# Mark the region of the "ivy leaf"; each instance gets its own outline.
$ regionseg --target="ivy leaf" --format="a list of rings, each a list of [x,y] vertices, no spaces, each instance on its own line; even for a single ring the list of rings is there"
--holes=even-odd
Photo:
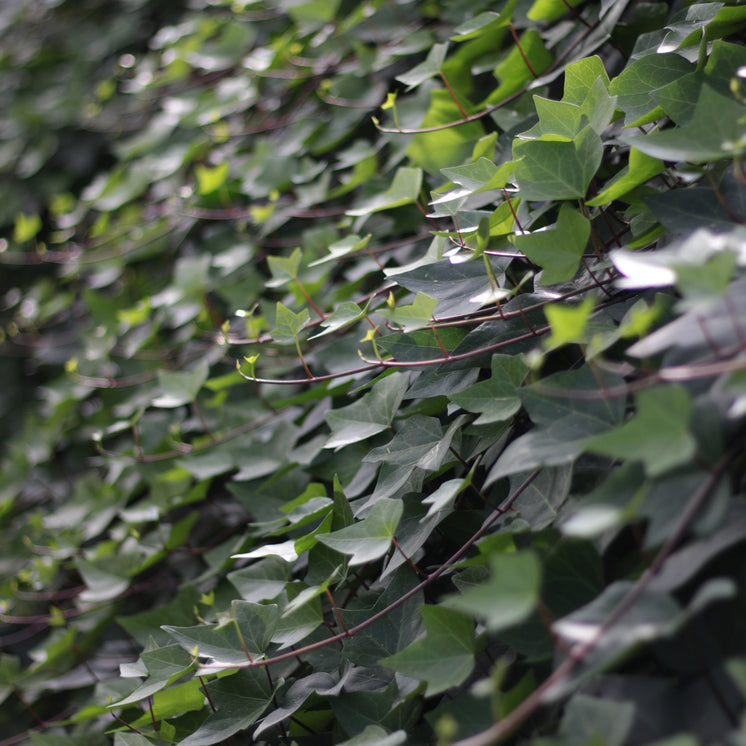
[[[564,2],[564,0],[534,0],[534,1],[527,13],[527,18],[534,20],[538,20],[548,22],[552,22],[565,15],[569,7],[574,7],[581,4],[582,0],[569,0],[569,2]]]
[[[544,309],[551,328],[551,336],[545,340],[544,345],[546,349],[554,349],[570,343],[583,341],[587,323],[593,311],[595,304],[595,299],[590,297],[583,300],[583,302],[575,306],[563,305],[555,303],[549,305]]]
[[[643,461],[647,475],[653,477],[660,475],[674,467],[690,462],[696,450],[696,442],[688,428],[691,411],[691,401],[685,388],[679,385],[658,386],[639,392],[636,396],[636,416],[620,427],[587,440],[587,450],[615,458]]]
[[[463,391],[450,396],[450,400],[470,412],[480,413],[474,425],[482,425],[509,420],[521,408],[521,401],[516,392],[528,370],[527,366],[517,357],[506,355],[494,355],[491,364],[492,374],[489,380],[477,383]]]
[[[207,361],[202,359],[192,371],[166,371],[162,369],[158,371],[158,378],[162,394],[153,401],[154,406],[167,409],[181,406],[194,401],[209,375],[209,366]]]
[[[723,4],[717,2],[706,3],[700,2],[677,11],[665,27],[668,31],[657,49],[658,54],[665,54],[692,43],[698,42],[700,37],[697,32],[715,18]]]
[[[148,679],[135,689],[132,693],[110,706],[118,708],[133,704],[151,695],[172,683],[194,667],[194,663],[191,656],[180,645],[166,645],[142,653],[140,659],[148,673]]]
[[[441,44],[434,44],[431,48],[425,60],[406,73],[400,75],[395,79],[408,86],[407,91],[411,90],[430,78],[439,74],[444,62],[448,47],[447,43]]]
[[[337,331],[364,318],[367,314],[369,303],[363,308],[351,301],[347,301],[340,304],[335,308],[334,312],[322,320],[321,324],[325,330],[309,338],[315,339]]]
[[[372,234],[368,234],[362,238],[356,234],[351,234],[329,245],[329,254],[313,262],[308,266],[313,267],[333,261],[336,261],[349,254],[357,252],[365,248],[369,242]]]
[[[283,591],[291,576],[291,567],[288,562],[277,556],[269,556],[249,566],[232,572],[227,575],[228,580],[233,584],[243,600],[255,602],[274,599]]]
[[[273,279],[267,282],[267,287],[277,287],[297,278],[303,257],[302,250],[297,246],[289,257],[273,256],[267,256],[267,262]]]
[[[237,626],[242,648],[255,658],[265,653],[275,633],[280,617],[280,612],[278,604],[260,604],[238,599],[231,603],[231,612]]]
[[[332,432],[324,447],[337,449],[366,439],[390,427],[407,386],[408,377],[399,373],[387,377],[375,384],[370,392],[353,404],[327,412],[325,418]]]
[[[662,172],[665,168],[664,163],[660,160],[647,155],[632,147],[630,150],[628,164],[616,174],[594,198],[586,201],[587,206],[600,206],[621,198],[635,188]]]
[[[539,201],[584,198],[591,181],[601,164],[603,149],[600,137],[590,126],[586,126],[571,142],[561,142],[550,140],[533,140],[525,141],[515,140],[513,144],[513,157],[516,162],[514,177],[523,199]]]
[[[208,683],[209,696],[216,709],[195,731],[180,742],[181,746],[209,746],[223,741],[239,731],[248,727],[257,720],[270,704],[272,700],[273,692],[265,672],[259,669],[249,668]]]
[[[445,603],[450,607],[476,616],[484,621],[488,628],[493,632],[508,628],[524,620],[533,612],[538,601],[541,588],[541,565],[537,555],[531,549],[511,554],[498,554],[490,557],[490,576],[487,581],[466,590],[459,595],[447,597]]]
[[[425,696],[433,696],[462,683],[472,672],[474,665],[475,641],[473,620],[458,611],[444,607],[432,606],[421,606],[420,611],[427,633],[426,637],[413,643],[403,650],[391,656],[381,659],[379,663],[400,673],[427,682]]]
[[[422,169],[402,167],[397,170],[392,183],[386,191],[370,199],[361,206],[352,210],[348,210],[347,214],[353,216],[362,216],[371,214],[376,212],[414,203],[418,198],[422,184]]]
[[[669,161],[685,161],[700,163],[740,155],[746,146],[743,142],[743,125],[741,121],[746,115],[746,107],[727,96],[722,95],[707,85],[703,85],[691,121],[684,125],[673,129],[656,132],[643,136],[620,136],[621,140],[651,157]]]
[[[201,165],[197,165],[195,169],[198,184],[197,191],[200,195],[208,195],[214,193],[224,185],[227,179],[229,173],[230,167],[228,162],[223,162],[216,166],[212,167]]]
[[[609,92],[617,98],[617,107],[625,113],[625,125],[629,127],[641,125],[649,121],[649,114],[654,119],[659,118],[656,109],[658,104],[657,93],[674,81],[693,71],[695,66],[677,54],[650,54],[642,57],[626,67],[621,73],[610,82]]]
[[[599,82],[608,91],[609,79],[602,61],[596,54],[573,62],[566,66],[564,72],[564,88],[562,101],[577,105],[581,105],[588,100],[589,93]]]
[[[532,233],[510,236],[511,242],[533,262],[543,268],[540,285],[552,285],[571,280],[577,272],[590,235],[590,221],[566,202],[560,209],[556,225],[553,229],[541,229]]]
[[[351,556],[350,565],[354,566],[371,562],[381,557],[389,550],[393,536],[403,511],[403,503],[399,500],[382,498],[375,502],[366,518],[343,529],[318,536],[319,541],[337,551]]]
[[[296,341],[300,332],[310,321],[310,315],[308,309],[303,308],[300,312],[296,313],[282,304],[281,302],[277,302],[276,309],[275,328],[269,331],[274,341],[281,343],[288,343]]]
[[[410,305],[396,306],[390,309],[380,309],[376,311],[385,318],[400,326],[403,332],[410,332],[420,329],[429,325],[438,302],[437,299],[418,291],[414,300]]]

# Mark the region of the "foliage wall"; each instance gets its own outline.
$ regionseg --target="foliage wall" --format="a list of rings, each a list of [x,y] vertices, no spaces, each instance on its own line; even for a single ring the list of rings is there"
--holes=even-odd
[[[746,5],[739,2],[655,2],[552,0],[268,0],[4,2],[0,14],[1,239],[0,498],[0,744],[146,746],[150,744],[482,744],[585,745],[746,743],[744,424],[746,420],[746,47]]]

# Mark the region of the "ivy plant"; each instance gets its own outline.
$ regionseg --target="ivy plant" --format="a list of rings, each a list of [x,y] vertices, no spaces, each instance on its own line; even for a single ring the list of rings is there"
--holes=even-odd
[[[746,5],[733,1],[511,0],[498,1],[212,0],[12,3],[0,13],[2,115],[0,379],[0,532],[0,746],[287,744],[614,746],[745,742],[746,648],[740,626],[744,605],[746,362]]]

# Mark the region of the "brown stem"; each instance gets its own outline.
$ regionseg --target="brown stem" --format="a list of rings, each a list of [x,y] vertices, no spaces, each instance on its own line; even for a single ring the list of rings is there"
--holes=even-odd
[[[419,568],[404,552],[396,538],[392,536],[392,542],[395,548],[401,555],[409,566],[416,574],[425,579],[429,578],[429,575]]]
[[[308,293],[305,288],[301,281],[296,277],[295,281],[298,285],[301,292],[306,300],[313,309],[319,316],[322,321],[326,318],[326,314],[317,306]]]
[[[527,57],[521,45],[518,37],[514,27],[511,22],[509,25],[510,30],[519,52],[522,58],[528,69],[532,75],[535,79],[539,77]]]
[[[516,224],[520,230],[521,234],[525,234],[525,231],[522,226],[512,205],[512,202],[505,187],[502,188],[503,193],[512,215]]]
[[[333,597],[329,589],[325,589],[325,593],[330,602],[336,619],[340,626],[344,631],[343,635],[347,637],[351,636],[350,632],[344,623],[339,610]]]
[[[459,110],[463,117],[468,117],[468,115],[459,101],[457,97],[445,75],[442,71],[439,71],[439,74],[450,94],[452,98]]]

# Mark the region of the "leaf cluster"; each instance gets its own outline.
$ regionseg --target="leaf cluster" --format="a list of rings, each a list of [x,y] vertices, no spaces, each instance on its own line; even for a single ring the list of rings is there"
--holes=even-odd
[[[396,2],[331,0],[61,2],[10,5],[0,13],[0,81],[8,104],[2,115],[0,377],[0,641],[0,746],[216,744],[531,744],[535,746],[742,743],[746,684],[741,553],[746,534],[743,481],[746,404],[746,84],[746,7],[738,3],[539,0]]]

